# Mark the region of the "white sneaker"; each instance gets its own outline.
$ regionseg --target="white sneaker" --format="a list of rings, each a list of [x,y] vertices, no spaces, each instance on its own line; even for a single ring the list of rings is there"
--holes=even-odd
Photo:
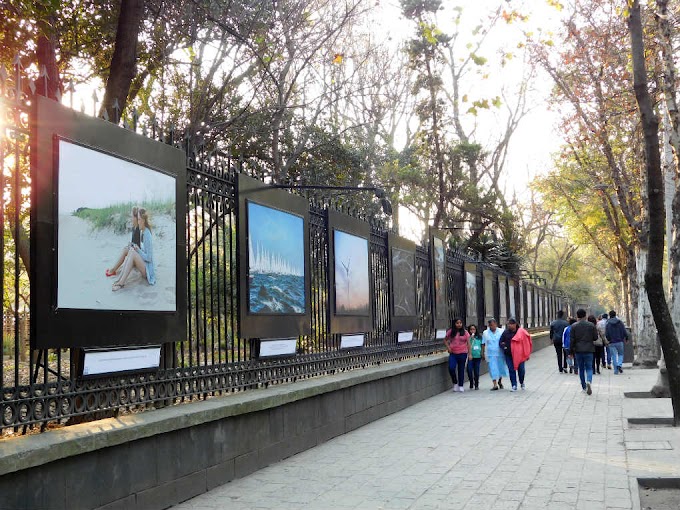
[[[525,390],[525,385],[523,382],[521,385],[521,389],[524,390]]]
[[[465,391],[463,386],[459,386],[459,392],[463,392]]]
[[[512,392],[516,392],[517,391],[517,387],[515,386],[513,386],[510,391]]]

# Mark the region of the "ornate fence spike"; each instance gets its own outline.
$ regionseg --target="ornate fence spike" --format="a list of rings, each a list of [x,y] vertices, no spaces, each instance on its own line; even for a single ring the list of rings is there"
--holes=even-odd
[[[0,66],[0,85],[4,85],[7,79],[8,75],[6,70],[4,66]]]
[[[138,111],[135,106],[134,108],[133,106],[132,113],[132,130],[136,132],[137,128],[138,120],[139,116]]]
[[[36,86],[36,81],[34,80],[30,80],[28,85],[32,95],[35,95],[37,87]]]
[[[55,98],[57,102],[61,103],[62,98],[62,94],[61,89],[57,89],[57,90],[55,93]]]
[[[108,112],[108,109],[104,109],[102,114],[102,118],[106,121],[108,121],[110,120]],[[95,108],[96,110],[96,107]]]

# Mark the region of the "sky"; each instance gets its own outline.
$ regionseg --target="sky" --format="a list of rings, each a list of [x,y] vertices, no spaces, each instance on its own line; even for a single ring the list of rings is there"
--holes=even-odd
[[[58,210],[60,215],[70,214],[80,207],[101,208],[116,204],[132,202],[141,205],[149,201],[175,202],[176,193],[175,178],[140,165],[123,160],[101,152],[68,142],[59,140],[59,151]]]
[[[521,57],[522,50],[517,45],[524,40],[523,32],[530,32],[535,35],[557,33],[565,11],[559,11],[549,5],[547,0],[443,0],[444,9],[438,15],[439,26],[446,33],[453,31],[453,10],[457,5],[463,8],[460,29],[462,40],[458,46],[464,53],[466,43],[474,40],[471,35],[476,26],[487,23],[488,18],[499,8],[509,11],[513,8],[529,16],[525,23],[496,23],[478,54],[488,59],[486,69],[490,76],[486,79],[470,75],[461,92],[473,98],[495,97],[504,91],[510,105],[527,68]],[[538,68],[536,76],[532,81],[527,103],[531,108],[513,134],[509,147],[504,175],[500,182],[508,200],[516,194],[520,200],[531,180],[538,175],[547,173],[552,165],[552,154],[558,151],[562,140],[556,127],[559,119],[556,113],[551,110],[548,103],[552,88],[551,79]],[[389,41],[397,47],[415,33],[413,23],[401,18],[399,0],[380,0],[374,30],[378,36]],[[482,111],[478,117],[468,116],[463,121],[467,131],[476,125],[474,140],[487,147],[493,147],[504,133],[505,115],[504,105],[500,110]],[[423,227],[414,216],[405,209],[400,208],[400,234],[417,241],[421,238]],[[515,58],[501,65],[501,51],[514,53]]]
[[[304,273],[304,258],[303,241],[304,237],[303,222],[302,217],[248,201],[248,234],[254,250],[260,249],[268,253],[277,255],[285,260],[290,264],[298,268],[300,273]]]
[[[462,10],[460,51],[465,52],[465,43],[474,40],[472,33],[476,26],[487,24],[489,18],[499,7],[504,10],[516,9],[529,17],[525,23],[497,23],[489,34],[479,54],[489,60],[484,68],[489,74],[488,80],[472,75],[464,82],[462,93],[470,95],[470,99],[495,97],[504,91],[510,103],[527,67],[520,57],[521,51],[517,46],[523,39],[523,32],[541,33],[558,32],[562,17],[566,16],[566,9],[561,12],[550,6],[548,0],[443,0],[444,9],[439,13],[437,22],[444,32],[453,32],[454,7],[460,6]],[[528,96],[531,110],[520,123],[511,140],[504,175],[500,182],[508,199],[516,194],[521,198],[533,177],[547,172],[551,167],[552,154],[559,149],[561,138],[556,128],[559,117],[549,109],[548,100],[552,86],[551,79],[539,70]],[[396,49],[415,32],[413,23],[402,18],[399,0],[377,0],[368,27],[375,40],[384,42]],[[463,121],[467,131],[475,127],[474,140],[486,147],[493,147],[502,134],[505,118],[504,105],[501,110],[482,111],[478,117],[468,115]],[[403,207],[400,213],[402,235],[418,241],[424,228]],[[87,112],[91,110],[91,89],[82,86],[73,105],[78,107],[84,97]],[[500,52],[514,52],[515,58],[504,65],[500,65]]]

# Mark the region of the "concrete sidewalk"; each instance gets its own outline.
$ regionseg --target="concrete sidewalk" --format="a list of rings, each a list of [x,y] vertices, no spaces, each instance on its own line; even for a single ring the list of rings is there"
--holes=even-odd
[[[483,375],[479,391],[442,394],[245,477],[227,484],[174,507],[178,510],[228,509],[335,508],[388,509],[412,508],[423,509],[581,509],[640,509],[636,476],[680,476],[677,452],[680,447],[679,432],[672,429],[644,429],[628,427],[628,416],[671,416],[670,400],[623,399],[623,391],[648,391],[656,377],[656,371],[630,370],[615,376],[610,369],[594,377],[593,396],[582,394],[577,376],[557,373],[554,350],[549,348],[536,353],[527,364],[526,390],[512,393],[507,390],[492,392],[489,377]]]

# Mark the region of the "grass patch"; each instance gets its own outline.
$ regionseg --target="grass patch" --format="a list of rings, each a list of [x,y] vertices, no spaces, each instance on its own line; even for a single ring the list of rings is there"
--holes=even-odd
[[[175,204],[171,201],[151,201],[140,204],[131,202],[115,204],[105,208],[79,208],[72,215],[88,221],[92,224],[93,229],[111,228],[115,233],[120,234],[126,233],[131,223],[131,211],[134,206],[142,207],[146,209],[150,217],[150,221],[152,229],[154,225],[154,217],[160,215],[169,215],[175,220]]]

